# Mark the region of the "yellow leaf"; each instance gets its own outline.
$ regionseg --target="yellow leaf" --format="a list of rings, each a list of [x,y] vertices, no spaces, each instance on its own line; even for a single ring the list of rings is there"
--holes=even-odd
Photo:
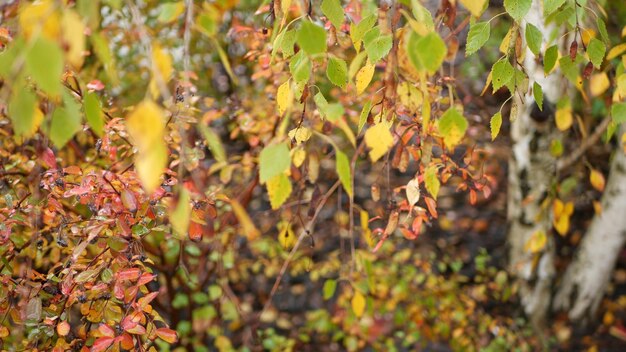
[[[135,157],[135,168],[146,193],[151,194],[161,185],[161,176],[167,166],[167,149],[164,143],[157,143],[150,150],[138,153]]]
[[[581,34],[582,40],[585,46],[589,45],[589,41],[596,36],[596,32],[592,29],[585,29],[581,31]]]
[[[136,106],[136,107],[129,115],[126,122],[127,130],[140,152],[147,151],[157,144],[163,143],[163,140],[165,128],[164,115],[161,109],[153,102],[149,100],[145,100]]]
[[[290,88],[289,79],[287,81],[280,85],[277,91],[277,107],[280,116],[291,106],[292,100],[292,93]]]
[[[605,179],[602,173],[596,169],[592,169],[590,173],[590,182],[593,187],[597,190],[601,192],[604,191],[605,185]]]
[[[43,113],[39,108],[40,107],[35,107],[33,114],[32,123],[30,127],[30,130],[26,131],[23,135],[25,139],[33,136],[41,124],[44,118],[44,114]]]
[[[292,161],[295,167],[300,167],[304,162],[306,158],[306,151],[302,149],[296,149],[292,151]]]
[[[369,154],[372,162],[376,162],[381,157],[390,149],[393,144],[393,137],[389,130],[388,124],[381,122],[370,128],[366,132],[364,137],[366,145],[371,149]]]
[[[544,231],[540,230],[534,232],[525,244],[525,250],[532,253],[536,253],[542,250],[545,246],[547,242],[547,237]]]
[[[363,316],[365,310],[366,302],[365,297],[358,291],[356,291],[351,301],[351,306],[353,311],[355,315],[359,318]]]
[[[250,217],[246,211],[241,205],[240,203],[235,200],[231,200],[231,206],[236,217],[240,225],[242,226],[243,234],[247,237],[248,241],[256,240],[261,234],[254,224]]]
[[[266,184],[271,206],[275,210],[279,208],[289,197],[292,191],[292,186],[288,178],[283,172],[269,179]]]
[[[474,17],[480,17],[483,11],[483,10],[486,0],[460,0],[460,1],[470,12]]]
[[[553,224],[557,232],[562,236],[566,235],[569,229],[569,221],[570,217],[566,215],[563,215],[559,217],[555,219],[554,218]]]
[[[357,93],[357,95],[361,94],[368,86],[372,79],[373,75],[375,71],[375,65],[369,62],[369,60],[357,73],[355,78],[355,82]]]
[[[163,112],[153,101],[145,100],[136,107],[129,115],[126,122],[127,130],[138,150],[135,160],[135,167],[144,188],[149,195],[161,184],[160,178],[167,164],[167,148],[163,140],[165,127]]]
[[[619,101],[626,98],[626,73],[622,73],[624,74],[619,75],[616,80],[617,82],[617,86],[616,93],[618,97],[617,101]]]
[[[310,129],[306,127],[297,127],[289,131],[288,136],[293,140],[295,140],[297,145],[307,141],[312,135],[312,133]]]
[[[53,0],[42,0],[26,5],[22,7],[19,16],[19,23],[26,37],[29,38],[34,35],[41,33],[44,37],[54,40],[58,38],[60,31],[60,24],[58,11],[56,10],[55,1]]]
[[[626,43],[621,44],[617,45],[610,49],[607,55],[606,60],[609,61],[615,58],[620,55],[626,51]]]
[[[568,105],[557,109],[555,118],[557,127],[560,131],[564,131],[570,128],[573,122],[572,111],[571,107],[568,103]]]
[[[295,244],[297,239],[290,223],[286,221],[281,221],[276,225],[279,231],[278,240],[281,246],[286,250],[291,249]]]
[[[172,226],[173,234],[177,239],[182,240],[187,237],[191,213],[191,209],[190,196],[189,192],[182,186],[180,189],[179,199],[175,209],[171,212],[170,217],[170,222]]]
[[[415,87],[411,84],[407,82],[401,82],[398,86],[397,90],[397,94],[400,99],[401,104],[413,112],[417,111],[422,106],[423,102],[422,93]]]
[[[76,69],[80,69],[84,61],[84,57],[83,53],[85,49],[85,27],[80,16],[74,10],[64,10],[61,26],[65,40],[69,46],[66,57],[68,62]]]
[[[555,218],[556,218],[560,217],[563,213],[564,207],[565,207],[563,202],[561,200],[557,199],[555,199],[553,203],[553,213]]]
[[[373,248],[375,244],[373,239],[371,230],[369,228],[369,215],[367,211],[361,209],[360,214],[360,218],[361,226],[363,237],[364,237],[366,242],[370,248]]]
[[[169,80],[173,72],[172,59],[168,52],[162,48],[159,44],[153,42],[152,49],[152,55],[153,77],[149,86],[150,92],[153,97],[158,97],[161,90],[166,89],[165,85]]]
[[[500,52],[504,54],[507,54],[509,49],[509,44],[511,40],[513,34],[513,30],[516,29],[515,26],[511,26],[511,27],[505,36],[501,43],[499,47]]]
[[[600,95],[606,91],[610,87],[610,82],[606,73],[602,72],[597,74],[592,75],[590,79],[590,90],[592,97],[596,97]]]

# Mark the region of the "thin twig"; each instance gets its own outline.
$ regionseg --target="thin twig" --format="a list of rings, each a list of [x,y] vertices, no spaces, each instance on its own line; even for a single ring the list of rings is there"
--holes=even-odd
[[[307,227],[302,230],[294,246],[290,252],[280,271],[262,311],[258,314],[259,320],[269,307],[275,294],[290,263],[293,259],[303,239],[313,233],[313,229],[317,218],[324,205],[341,183],[338,179],[331,188],[327,192],[320,201],[311,220],[308,222]]]
[[[612,119],[610,116],[606,116],[596,128],[592,134],[580,144],[578,148],[571,152],[567,157],[559,159],[557,162],[557,171],[560,172],[574,164],[591,146],[595,145],[605,131],[608,127]]]

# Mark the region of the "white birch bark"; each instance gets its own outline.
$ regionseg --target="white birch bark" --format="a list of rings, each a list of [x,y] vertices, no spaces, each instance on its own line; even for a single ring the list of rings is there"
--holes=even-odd
[[[551,212],[542,207],[555,176],[556,159],[550,154],[550,144],[556,134],[553,116],[542,120],[531,117],[535,101],[531,91],[515,93],[513,104],[519,106],[519,115],[510,128],[513,145],[513,151],[509,161],[508,220],[510,225],[508,239],[510,248],[509,255],[510,270],[518,279],[520,299],[525,312],[535,327],[543,326],[550,305],[552,284],[555,276],[554,261],[554,243],[551,236]],[[565,85],[560,74],[555,73],[545,76],[543,67],[528,48],[523,64],[530,81],[530,88],[535,81],[542,86],[545,100],[555,103],[564,92]],[[529,22],[536,26],[543,34],[544,41],[551,36],[554,26],[545,24],[541,0],[533,0],[531,8],[522,25],[520,35],[524,35],[525,24]],[[547,245],[540,251],[534,254],[525,248],[532,235],[542,231],[547,238]]]
[[[583,324],[592,321],[604,294],[619,254],[626,240],[626,155],[620,145],[615,151],[606,188],[601,201],[603,211],[595,216],[582,241],[573,261],[567,269],[554,300],[554,308],[558,310],[567,310],[570,318]],[[622,124],[618,139],[626,132],[626,124]]]

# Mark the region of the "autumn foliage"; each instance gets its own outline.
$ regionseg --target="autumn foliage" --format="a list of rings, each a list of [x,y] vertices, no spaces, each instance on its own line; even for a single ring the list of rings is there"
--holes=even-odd
[[[466,54],[476,53],[489,40],[489,24],[475,21],[486,11],[488,1],[445,1],[444,11],[432,13],[417,0],[383,3],[338,0],[249,2],[233,1],[36,0],[0,4],[0,336],[3,349],[66,351],[168,350],[177,346],[190,350],[299,350],[307,346],[338,344],[345,349],[402,347],[412,349],[432,341],[448,341],[455,350],[516,345],[530,350],[534,342],[524,323],[491,315],[476,302],[493,301],[506,306],[517,290],[505,272],[488,265],[486,252],[470,260],[475,278],[462,274],[462,261],[449,257],[439,260],[411,249],[442,214],[438,202],[445,187],[458,192],[463,200],[474,206],[490,198],[499,182],[487,171],[483,146],[465,142],[473,124],[458,93],[452,63],[465,53],[459,47],[459,33],[471,22]],[[495,62],[487,85],[515,92],[522,71],[511,66],[507,56]],[[554,201],[555,230],[567,232],[572,204]],[[284,295],[318,291],[316,304],[294,303]],[[606,54],[594,37],[586,49],[595,66]],[[307,306],[293,321],[281,311],[281,304]],[[503,124],[501,111],[491,118],[490,135],[495,140]],[[559,105],[557,124],[573,124],[565,102]],[[600,191],[605,187],[602,174],[591,170],[591,184]],[[529,245],[542,250],[541,238]],[[298,283],[302,276],[311,277],[307,285]],[[458,11],[467,21],[454,21]],[[514,20],[521,13],[507,9]],[[533,87],[539,101],[541,87]]]

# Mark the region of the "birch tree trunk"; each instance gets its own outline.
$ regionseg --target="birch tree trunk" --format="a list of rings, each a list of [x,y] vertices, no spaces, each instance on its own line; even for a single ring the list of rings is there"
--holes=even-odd
[[[594,217],[590,226],[581,243],[573,262],[567,269],[554,300],[554,308],[560,310],[567,310],[571,320],[587,323],[593,319],[604,294],[619,254],[626,240],[626,155],[621,146],[618,146],[612,161],[607,185],[601,200],[602,212]],[[619,141],[622,134],[626,132],[626,124],[622,124],[618,136]]]
[[[542,206],[554,179],[556,162],[550,151],[550,143],[556,136],[554,114],[548,111],[552,102],[556,102],[564,91],[565,86],[560,74],[555,73],[545,76],[543,67],[528,48],[523,63],[530,80],[530,87],[535,81],[542,86],[544,94],[544,111],[540,112],[535,102],[532,92],[515,92],[513,105],[518,107],[519,114],[516,120],[512,122],[511,135],[513,146],[509,164],[508,208],[507,213],[509,224],[508,240],[510,248],[509,254],[510,272],[516,276],[520,286],[519,295],[525,312],[535,327],[543,326],[550,306],[552,283],[555,275],[554,262],[554,243],[550,234],[551,226],[551,213]],[[525,19],[537,27],[543,34],[544,40],[551,37],[551,32],[555,29],[553,25],[545,25],[541,0],[533,0],[531,8]],[[527,244],[535,236],[545,236],[547,243],[541,250],[534,252],[527,249]],[[523,39],[525,23],[521,23],[520,35]]]

